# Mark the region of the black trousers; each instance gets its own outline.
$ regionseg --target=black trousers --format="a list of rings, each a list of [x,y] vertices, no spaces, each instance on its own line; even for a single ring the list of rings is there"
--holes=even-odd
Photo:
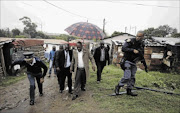
[[[81,89],[85,88],[86,80],[86,73],[84,68],[77,68],[77,70],[75,78],[74,92],[74,95],[78,95],[80,90]]]
[[[97,81],[101,81],[101,74],[106,63],[105,61],[98,61],[100,62],[96,62],[97,68]]]
[[[72,89],[72,73],[70,73],[70,67],[67,68],[63,68],[63,70],[61,67],[61,71],[58,72],[58,82],[60,86],[60,90],[64,90],[65,84],[65,80],[67,76],[68,80],[68,87],[70,92]]]

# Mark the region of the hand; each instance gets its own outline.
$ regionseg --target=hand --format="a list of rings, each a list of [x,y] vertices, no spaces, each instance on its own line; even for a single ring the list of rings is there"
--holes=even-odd
[[[140,52],[139,51],[135,49],[132,51],[136,54]]]
[[[40,83],[42,84],[44,82],[44,78],[40,78]]]
[[[70,69],[70,73],[72,73],[72,69]]]
[[[60,71],[60,68],[58,67],[55,69],[58,71]]]
[[[95,66],[92,66],[93,71],[95,71]]]

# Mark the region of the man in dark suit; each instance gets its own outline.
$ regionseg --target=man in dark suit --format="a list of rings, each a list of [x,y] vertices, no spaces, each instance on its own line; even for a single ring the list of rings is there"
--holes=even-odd
[[[67,45],[69,44],[65,45],[65,49],[61,51],[60,50],[58,56],[57,54],[56,62],[55,62],[57,67],[57,69],[56,67],[58,74],[57,72],[57,76],[59,77],[58,81],[59,79],[60,87],[60,93],[62,93],[64,89],[66,76],[68,77],[68,83],[69,93],[72,93],[72,73],[70,71],[71,62],[72,58],[72,50],[69,50],[69,45]]]
[[[103,70],[104,66],[106,66],[106,62],[108,61],[108,66],[110,64],[109,53],[108,54],[109,49],[109,45],[106,49],[106,47],[104,47],[104,43],[102,40],[100,43],[100,47],[99,47],[95,49],[94,58],[96,63],[97,69],[97,82],[99,83],[101,80],[101,74]]]

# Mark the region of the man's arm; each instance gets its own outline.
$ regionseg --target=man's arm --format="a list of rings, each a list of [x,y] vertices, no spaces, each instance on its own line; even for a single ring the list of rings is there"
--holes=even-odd
[[[60,57],[61,52],[60,54],[61,51],[59,51],[57,52],[55,58],[56,56],[55,60],[55,64],[56,68],[59,68],[60,67],[59,63]]]
[[[122,47],[122,51],[125,52],[133,52],[135,50],[129,46],[131,45],[131,40],[130,39],[126,41]]]
[[[91,55],[89,51],[88,50],[88,55],[91,62],[93,71],[95,71],[95,62],[93,57],[92,54]]]
[[[72,59],[70,69],[71,74],[72,72],[73,71],[74,71],[75,59],[74,55],[74,51],[72,51]]]
[[[41,67],[42,69],[43,67],[43,75],[42,73],[44,79],[44,77],[45,77],[48,69],[47,66],[42,62],[44,61],[39,60]]]

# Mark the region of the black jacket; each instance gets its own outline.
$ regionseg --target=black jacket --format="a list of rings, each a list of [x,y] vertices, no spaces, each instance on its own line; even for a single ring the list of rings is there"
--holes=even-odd
[[[122,48],[122,50],[124,53],[124,58],[129,61],[135,63],[137,62],[135,61],[140,55],[141,54],[143,54],[144,57],[144,45],[143,41],[136,41],[136,38],[131,38],[133,39],[127,39],[124,44]],[[134,51],[134,49],[138,50],[139,52],[139,54],[135,54],[133,51]]]
[[[59,51],[57,57],[56,55],[55,66],[60,68],[61,69],[65,68],[64,67],[65,61],[65,55],[64,51],[66,50],[61,50],[63,51]],[[69,50],[70,62],[72,61],[72,50]]]
[[[101,48],[99,47],[95,49],[95,51],[94,56],[93,56],[96,63],[99,62],[100,62],[101,50]],[[110,63],[109,54],[108,50],[109,52],[109,48],[104,47],[105,53],[105,65],[107,60],[108,62],[109,65]]]
[[[43,76],[40,77],[44,77],[46,75],[47,71],[47,66],[39,59],[35,57],[34,57],[36,61],[36,62],[32,67],[30,64],[26,63],[27,62],[23,59],[24,60],[18,60],[14,62],[11,66],[12,67],[17,64],[24,65],[27,69],[27,73],[31,73],[37,75],[39,74]],[[42,72],[41,67],[42,69],[43,67],[43,75]]]

